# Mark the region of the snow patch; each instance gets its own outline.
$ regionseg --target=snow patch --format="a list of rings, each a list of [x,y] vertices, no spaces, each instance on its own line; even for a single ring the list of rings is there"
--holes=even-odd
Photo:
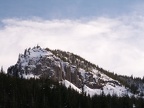
[[[39,79],[39,76],[38,76],[31,74],[26,74],[28,75],[24,74],[21,76],[26,79],[34,78],[35,79]]]
[[[114,95],[118,95],[116,96],[121,97],[125,95],[131,96],[133,95],[129,92],[128,92],[126,88],[122,86],[118,86],[112,87],[114,86],[108,85],[104,86],[103,89],[92,89],[85,85],[84,87],[84,91],[88,97],[89,94],[91,98],[92,96],[97,95],[102,95],[100,94],[104,93],[104,95],[112,95],[110,96]]]
[[[62,83],[65,87],[74,89],[76,91],[80,93],[81,93],[81,90],[78,88],[73,84],[67,80],[63,80]]]
[[[89,94],[91,98],[92,96],[96,95],[100,95],[102,92],[102,90],[98,89],[92,89],[85,85],[84,86],[84,91],[88,97]]]

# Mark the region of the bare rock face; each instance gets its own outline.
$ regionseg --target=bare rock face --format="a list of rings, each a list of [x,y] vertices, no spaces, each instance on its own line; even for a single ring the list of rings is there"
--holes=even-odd
[[[20,54],[17,63],[13,66],[9,67],[7,72],[9,75],[16,76],[22,78],[32,78],[30,77],[37,78],[48,78],[59,82],[65,80],[69,81],[77,87],[81,89],[85,86],[86,86],[92,89],[103,89],[107,86],[108,87],[112,85],[115,86],[115,85],[120,86],[122,85],[118,82],[119,81],[114,80],[106,75],[98,71],[95,65],[89,62],[78,56],[71,53],[58,50],[43,49],[39,46],[35,46],[37,47],[26,49],[24,52],[24,54]]]
[[[38,76],[42,78],[48,78],[56,81],[60,81],[65,79],[80,87],[80,81],[81,81],[79,77],[81,77],[77,74],[78,72],[78,70],[76,66],[72,66],[70,63],[62,61],[62,60],[49,51],[48,51],[37,46],[31,49],[29,47],[29,49],[24,51],[24,54],[20,54],[17,62],[16,65],[12,66],[8,69],[8,74],[15,76],[21,77],[22,78],[26,75],[31,75]]]

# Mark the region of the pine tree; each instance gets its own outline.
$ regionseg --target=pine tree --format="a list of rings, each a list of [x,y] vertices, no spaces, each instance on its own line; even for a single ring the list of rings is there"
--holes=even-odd
[[[3,73],[4,73],[3,66],[1,66],[1,68],[0,72]]]
[[[144,75],[142,79],[142,80],[144,84]]]
[[[24,57],[26,57],[27,53],[27,49],[25,49],[24,53]]]

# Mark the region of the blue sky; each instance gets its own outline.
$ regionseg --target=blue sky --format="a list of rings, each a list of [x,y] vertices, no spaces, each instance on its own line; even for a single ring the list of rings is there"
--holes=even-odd
[[[26,18],[35,16],[37,17],[48,18],[52,19],[53,18],[57,19],[58,18],[69,18],[67,19],[77,18],[90,17],[94,17],[102,15],[115,16],[129,13],[129,12],[133,11],[133,7],[134,5],[143,3],[143,0],[20,0],[1,0],[0,3],[0,18],[6,18],[17,17]]]
[[[98,65],[103,68],[119,74],[127,75],[131,75],[140,77],[144,77],[144,12],[143,14],[144,6],[144,0],[20,0],[0,0],[0,59],[0,66],[3,66],[5,70],[11,65],[15,64],[18,58],[19,53],[23,53],[24,49],[27,48],[32,47],[38,44],[42,47],[48,47],[51,49],[60,49],[72,52],[79,55],[83,57],[89,61]]]

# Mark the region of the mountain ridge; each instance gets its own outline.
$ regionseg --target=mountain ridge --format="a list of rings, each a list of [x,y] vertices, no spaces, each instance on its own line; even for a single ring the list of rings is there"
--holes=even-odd
[[[108,94],[112,95],[117,94],[115,95],[121,96],[126,95],[126,94],[130,96],[139,95],[139,93],[134,93],[130,92],[132,91],[130,87],[125,85],[119,80],[117,80],[113,77],[109,77],[113,75],[108,75],[109,73],[105,70],[91,63],[79,56],[72,53],[59,50],[50,50],[49,48],[43,49],[39,46],[38,46],[24,50],[24,54],[20,54],[18,60],[16,64],[8,68],[8,69],[7,73],[10,75],[19,77],[24,78],[47,78],[60,82],[68,87],[70,87],[73,83],[73,88],[77,88],[76,89],[81,92],[85,92],[88,95],[92,96],[96,94],[101,94],[103,91],[107,96]],[[142,93],[144,87],[142,87],[142,90],[138,90]]]

